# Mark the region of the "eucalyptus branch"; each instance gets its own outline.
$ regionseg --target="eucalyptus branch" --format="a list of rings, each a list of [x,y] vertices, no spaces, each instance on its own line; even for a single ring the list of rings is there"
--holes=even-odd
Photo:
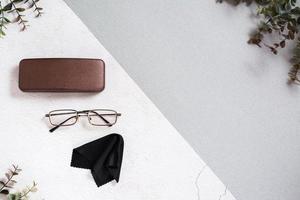
[[[34,193],[37,192],[38,188],[37,190],[37,185],[34,181],[32,186],[28,186],[20,192],[13,193],[8,195],[8,200],[27,200],[29,199],[29,195],[30,193]]]
[[[4,25],[4,11],[2,11],[3,8],[0,0],[0,12],[1,16],[0,29],[0,37],[3,36],[5,36],[5,32],[3,31]]]
[[[36,13],[35,17],[39,17],[44,13],[42,12],[43,8],[39,6],[38,6],[37,2],[39,2],[39,0],[8,0],[8,2],[5,6],[1,5],[1,0],[0,1],[0,39],[1,37],[1,36],[5,36],[4,28],[6,28],[5,24],[11,23],[11,21],[6,17],[11,13],[16,13],[16,18],[12,21],[17,23],[22,26],[21,27],[21,31],[23,31],[29,26],[28,22],[25,18],[25,16],[24,11],[28,10],[32,8],[33,8],[33,12]],[[27,3],[28,2],[31,4],[27,7],[24,7],[18,6],[19,4],[23,5]]]
[[[287,41],[291,41],[296,39],[298,35],[300,26],[300,7],[296,6],[297,0],[216,0],[219,2],[225,1],[235,5],[242,3],[250,4],[252,3],[256,3],[258,7],[257,15],[261,18],[261,22],[255,30],[250,36],[248,43],[256,45],[260,47],[265,47],[269,49],[273,54],[278,54],[279,49],[286,47]],[[291,63],[292,63],[292,67],[289,73],[289,83],[296,83],[300,84],[300,41],[298,38],[297,43]],[[271,34],[278,36],[272,44],[268,44],[264,41],[264,37]]]
[[[289,76],[290,78],[288,82],[289,84],[293,83],[300,84],[300,79],[299,81],[298,75],[300,71],[300,63],[296,63],[298,64],[294,64],[290,70],[289,72]]]
[[[44,12],[40,12],[44,9],[42,8],[37,5],[37,2],[40,0],[31,0],[32,4],[31,3],[30,9],[32,7],[36,8],[33,10],[38,13],[37,14],[36,17],[40,17],[43,13]]]
[[[23,15],[20,13],[25,11],[25,9],[24,8],[18,7],[16,5],[17,2],[21,2],[24,0],[13,0],[15,1],[9,0],[12,5],[12,6],[14,9],[8,12],[13,12],[14,10],[17,14],[16,22],[17,22],[22,25],[21,31],[23,31],[28,27],[26,26],[30,26],[27,23],[28,21],[22,18],[26,15]]]
[[[29,193],[33,193],[37,191],[37,185],[34,181],[33,183],[34,184],[30,187],[27,186],[27,188],[23,190],[23,191],[20,196],[20,199],[25,198],[27,198],[29,194]]]
[[[295,83],[300,84],[299,73],[300,75],[300,39],[298,38],[296,47],[294,48],[293,55],[292,60],[291,58],[292,67],[289,72],[289,76],[290,78],[289,83]]]
[[[5,6],[4,9],[1,3],[1,0],[0,2],[0,39],[1,37],[6,35],[4,31],[4,28],[6,28],[6,24],[10,23],[10,20],[9,19],[5,17],[4,12],[5,14]]]
[[[0,188],[0,193],[4,194],[8,194],[9,193],[9,189],[11,189],[16,182],[17,181],[13,180],[14,176],[18,175],[18,174],[21,170],[18,166],[12,165],[13,167],[13,169],[9,169],[7,173],[5,173],[5,178],[0,181],[0,183],[2,186]]]

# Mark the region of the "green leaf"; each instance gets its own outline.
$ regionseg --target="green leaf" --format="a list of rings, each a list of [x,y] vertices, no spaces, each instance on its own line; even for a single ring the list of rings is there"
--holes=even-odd
[[[8,11],[12,9],[12,5],[14,5],[12,3],[8,3],[2,10],[4,11]]]
[[[4,17],[3,19],[8,23],[12,22],[7,18]]]
[[[17,181],[13,180],[9,180],[13,183],[17,183]]]
[[[9,194],[8,196],[8,200],[16,200],[16,194]]]
[[[296,7],[292,9],[291,12],[291,13],[296,15],[300,15],[300,8],[298,7]]]
[[[16,8],[16,10],[20,12],[24,12],[26,10],[23,8]]]
[[[286,47],[285,46],[285,41],[284,40],[280,42],[281,49],[282,48]]]
[[[1,191],[0,192],[1,194],[5,194],[5,195],[9,194],[9,191],[5,189]]]

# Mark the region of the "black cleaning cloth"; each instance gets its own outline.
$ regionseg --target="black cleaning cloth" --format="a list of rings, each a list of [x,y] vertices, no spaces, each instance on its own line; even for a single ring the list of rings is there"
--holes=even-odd
[[[72,159],[71,164],[72,167],[84,168],[85,169],[90,169],[93,177],[98,187],[99,187],[113,180],[119,181],[120,174],[123,155],[124,142],[122,136],[114,133],[101,138],[83,145],[77,148],[73,149]]]

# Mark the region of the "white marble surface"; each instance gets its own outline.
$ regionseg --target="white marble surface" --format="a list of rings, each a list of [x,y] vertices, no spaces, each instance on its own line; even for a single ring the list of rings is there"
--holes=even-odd
[[[11,164],[17,164],[24,170],[19,177],[17,187],[20,188],[34,180],[38,183],[39,192],[31,197],[34,199],[131,199],[203,199],[214,200],[235,199],[227,188],[193,150],[125,72],[122,68],[64,3],[60,0],[45,0],[41,2],[47,13],[41,19],[31,19],[28,31],[19,33],[16,25],[10,25],[7,36],[0,40],[1,69],[0,78],[1,113],[0,120],[0,170],[3,174]],[[106,63],[107,78],[105,91],[99,94],[73,94],[23,93],[18,88],[18,62],[23,58],[31,58],[34,57],[79,57],[102,58]],[[111,182],[97,189],[89,171],[70,167],[72,149],[85,143],[113,132],[123,134],[125,145],[122,169],[119,183]],[[86,120],[80,120],[76,126],[58,129],[53,135],[48,132],[47,120],[42,116],[50,110],[60,108],[86,109],[91,108],[111,108],[123,113],[117,124],[110,128],[90,127]]]

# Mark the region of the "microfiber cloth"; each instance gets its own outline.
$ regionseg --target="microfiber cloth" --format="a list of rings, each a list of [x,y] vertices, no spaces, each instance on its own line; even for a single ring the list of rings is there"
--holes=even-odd
[[[90,169],[93,177],[98,187],[99,187],[113,180],[119,181],[123,155],[124,142],[122,136],[114,133],[101,138],[83,145],[77,148],[73,149],[71,165],[73,167],[88,169]]]

